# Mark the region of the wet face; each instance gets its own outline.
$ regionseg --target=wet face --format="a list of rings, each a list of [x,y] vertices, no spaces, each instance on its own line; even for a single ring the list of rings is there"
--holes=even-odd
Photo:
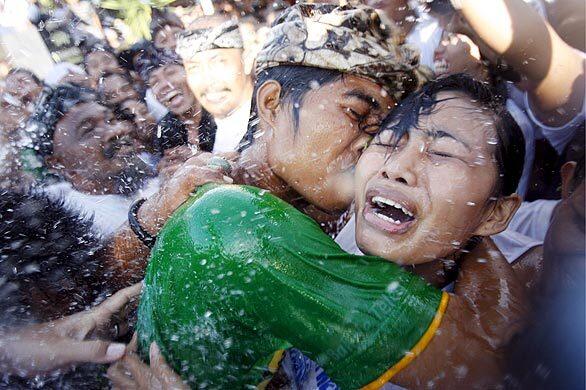
[[[421,116],[418,128],[413,129],[399,141],[395,150],[392,146],[395,139],[391,130],[381,132],[364,153],[357,166],[356,177],[356,239],[361,249],[370,254],[376,255],[401,264],[418,264],[449,256],[466,244],[473,234],[483,235],[490,228],[491,197],[494,193],[497,183],[498,169],[494,159],[496,133],[491,116],[472,103],[469,97],[451,92],[443,92],[437,95],[438,103],[431,114]],[[447,98],[451,100],[440,102]]]
[[[122,73],[122,69],[119,64],[116,58],[112,53],[101,50],[91,52],[87,55],[85,60],[87,73],[94,79],[96,79],[102,75],[110,73]]]
[[[184,69],[181,65],[175,64],[168,64],[154,70],[149,77],[149,84],[157,100],[172,112],[177,115],[182,115],[192,109],[199,111],[199,104],[188,86]]]
[[[272,134],[268,142],[269,163],[273,172],[287,183],[308,201],[319,208],[330,211],[347,209],[353,198],[353,182],[355,166],[361,153],[386,114],[394,105],[393,100],[374,82],[355,76],[345,76],[344,78],[308,92],[303,99],[300,111],[298,129],[294,125],[292,104],[286,102],[278,105],[271,122]]]
[[[116,105],[120,104],[126,100],[132,99],[133,100],[139,100],[140,98],[139,94],[134,88],[130,80],[120,74],[112,74],[101,79],[99,83],[99,89],[103,96],[106,102],[112,105]]]
[[[161,49],[167,49],[174,50],[176,46],[176,40],[177,34],[181,31],[181,27],[166,25],[158,30],[153,39],[154,47]]]
[[[48,165],[54,169],[58,170],[77,188],[85,192],[119,194],[132,193],[141,186],[146,174],[151,171],[138,155],[145,148],[136,138],[137,130],[132,122],[116,120],[113,113],[110,109],[96,103],[81,103],[72,108],[58,123],[54,135],[53,154],[47,158]]]
[[[250,98],[248,93],[251,89],[251,83],[250,76],[245,73],[241,49],[215,49],[201,52],[196,54],[190,59],[184,61],[188,84],[197,99],[207,111],[215,117],[224,118]]]

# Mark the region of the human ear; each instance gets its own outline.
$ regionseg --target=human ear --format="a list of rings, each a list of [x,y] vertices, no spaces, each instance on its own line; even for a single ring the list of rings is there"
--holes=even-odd
[[[267,123],[270,128],[274,128],[276,120],[277,113],[280,103],[281,86],[276,80],[269,80],[265,82],[258,88],[256,96],[256,101],[257,113],[261,121]]]
[[[483,220],[474,233],[474,235],[481,236],[491,236],[499,233],[505,230],[510,222],[510,221],[521,204],[522,201],[519,195],[513,193],[512,195],[496,199],[492,207],[487,210]]]
[[[571,183],[577,163],[578,162],[572,161],[568,161],[562,165],[560,175],[561,173],[561,185],[562,199],[568,198],[571,193],[570,186],[571,188]]]

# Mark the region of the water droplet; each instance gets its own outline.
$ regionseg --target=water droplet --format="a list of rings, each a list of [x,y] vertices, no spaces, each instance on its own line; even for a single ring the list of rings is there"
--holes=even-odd
[[[216,215],[220,213],[220,210],[216,209],[211,209],[210,212],[212,215]]]
[[[476,206],[476,203],[474,202],[469,201],[465,204],[468,206]]]

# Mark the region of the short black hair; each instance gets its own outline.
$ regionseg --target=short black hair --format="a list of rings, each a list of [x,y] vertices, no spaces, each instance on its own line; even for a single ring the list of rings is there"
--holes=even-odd
[[[290,103],[292,107],[293,118],[295,129],[299,127],[299,111],[302,105],[305,95],[311,90],[324,85],[334,82],[343,78],[343,73],[335,70],[324,69],[320,68],[295,65],[282,65],[265,69],[258,74],[255,83],[252,100],[251,111],[245,145],[241,146],[241,150],[253,143],[254,135],[259,120],[257,111],[256,98],[258,90],[266,81],[273,80],[277,81],[281,86],[280,101],[284,103]]]
[[[499,173],[497,196],[508,195],[516,192],[523,171],[525,151],[525,145],[523,133],[516,122],[507,110],[506,103],[506,96],[498,92],[486,83],[477,80],[465,74],[453,74],[427,83],[418,91],[410,95],[400,103],[396,109],[390,112],[382,122],[379,131],[390,130],[394,132],[396,143],[412,129],[417,127],[421,116],[433,113],[434,107],[441,101],[436,97],[440,92],[445,91],[461,92],[468,96],[475,104],[488,109],[492,115],[498,140],[495,155]]]
[[[80,103],[87,102],[93,102],[97,100],[97,94],[94,90],[72,84],[61,84],[53,88],[46,86],[41,93],[38,99],[34,110],[25,127],[25,131],[31,139],[33,148],[38,154],[44,157],[53,154],[53,136],[57,122],[74,106]]]
[[[53,199],[39,190],[31,190],[22,192],[5,189],[0,191],[0,278],[4,281],[0,286],[0,327],[52,320],[63,315],[68,315],[90,307],[106,292],[105,284],[106,278],[104,265],[105,243],[99,234],[94,230],[92,220],[65,205],[63,199]]]

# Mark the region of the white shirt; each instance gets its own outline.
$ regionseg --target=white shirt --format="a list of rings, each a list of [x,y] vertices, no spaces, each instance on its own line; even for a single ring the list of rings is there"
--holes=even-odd
[[[54,199],[63,199],[65,202],[65,206],[73,210],[79,210],[83,216],[89,217],[93,217],[93,224],[97,231],[106,237],[111,235],[127,221],[129,208],[135,200],[142,198],[147,198],[157,192],[159,185],[159,179],[155,178],[147,181],[144,187],[131,196],[128,197],[120,195],[91,195],[75,190],[70,183],[65,181],[50,185],[44,188],[44,192]]]
[[[551,221],[551,217],[555,208],[560,201],[558,200],[539,200],[532,202],[523,202],[517,212],[513,217],[508,227],[505,231],[491,237],[499,249],[507,259],[508,263],[512,263],[529,250],[537,246],[542,245]]]
[[[531,106],[528,93],[525,93],[524,99],[525,99],[524,103],[528,116],[536,127],[540,130],[541,133],[561,156],[566,146],[572,139],[577,128],[584,122],[586,115],[586,102],[583,104],[581,112],[577,113],[570,121],[563,125],[558,127],[554,127],[543,124],[536,116],[533,112]],[[586,55],[583,52],[582,55]]]
[[[435,17],[431,16],[426,12],[418,12],[418,20],[417,22],[406,38],[406,42],[410,45],[418,49],[420,53],[420,64],[425,65],[434,71],[434,53],[441,40],[443,29],[439,26],[439,22]]]
[[[225,118],[214,118],[217,126],[213,151],[214,153],[229,152],[236,151],[240,142],[246,133],[247,132],[251,105],[251,100],[247,100],[247,101]]]

